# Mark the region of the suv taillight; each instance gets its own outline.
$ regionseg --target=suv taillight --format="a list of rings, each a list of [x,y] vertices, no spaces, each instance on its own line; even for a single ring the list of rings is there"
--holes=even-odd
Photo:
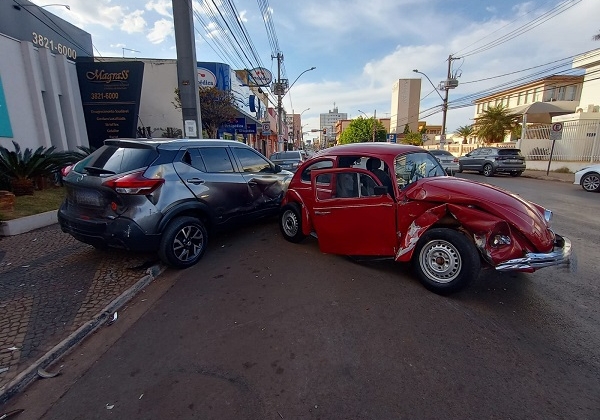
[[[73,169],[74,165],[71,165],[64,167],[60,170],[62,177],[66,177],[71,170]]]
[[[163,178],[153,179],[148,179],[143,176],[143,171],[140,171],[126,175],[122,177],[105,181],[102,185],[113,189],[117,192],[122,194],[139,195],[146,195],[151,193],[158,188],[165,182]]]

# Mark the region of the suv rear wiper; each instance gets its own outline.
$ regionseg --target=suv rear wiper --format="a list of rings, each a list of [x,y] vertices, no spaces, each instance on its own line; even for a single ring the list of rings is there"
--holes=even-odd
[[[89,172],[92,172],[98,174],[109,174],[113,175],[117,173],[116,172],[102,168],[90,166],[85,166],[84,169]]]

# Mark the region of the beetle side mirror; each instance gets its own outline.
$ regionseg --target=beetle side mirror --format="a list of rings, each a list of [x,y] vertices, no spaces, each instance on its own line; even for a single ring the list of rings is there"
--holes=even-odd
[[[276,164],[274,164],[273,169],[274,169],[274,173],[278,173],[282,171],[282,167],[280,165]]]
[[[378,196],[385,195],[388,193],[388,189],[387,186],[380,186],[376,185],[373,190],[374,195]]]
[[[445,172],[450,176],[454,176],[455,175],[455,171],[451,168],[446,168]]]

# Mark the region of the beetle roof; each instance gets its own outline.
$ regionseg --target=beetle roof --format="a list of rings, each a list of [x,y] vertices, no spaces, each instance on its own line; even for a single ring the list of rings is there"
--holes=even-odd
[[[412,152],[427,151],[420,147],[410,145],[378,142],[376,143],[355,143],[336,146],[319,151],[316,156],[329,156],[355,154],[370,154],[382,156],[395,156],[399,154],[410,153]]]

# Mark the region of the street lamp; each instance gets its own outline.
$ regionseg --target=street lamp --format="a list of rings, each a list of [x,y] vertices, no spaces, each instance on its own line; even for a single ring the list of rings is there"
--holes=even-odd
[[[283,57],[280,52],[277,54],[278,62],[278,80],[276,86],[275,92],[278,97],[277,109],[278,119],[277,127],[278,131],[278,140],[283,137],[282,134],[282,99],[289,91],[301,76],[305,73],[313,70],[317,68],[314,66],[301,72],[291,85],[287,88],[287,80],[285,81],[286,83],[282,83],[280,76],[281,69],[280,68],[281,61]],[[283,148],[283,143],[281,143],[281,148]]]
[[[426,74],[415,69],[414,68],[413,72],[421,74],[427,78],[427,79],[443,102],[443,106],[442,110],[443,112],[442,126],[440,140],[440,148],[444,149],[443,148],[446,140],[446,121],[447,113],[448,93],[448,89],[445,89],[445,95],[446,96],[442,97],[437,88]]]
[[[68,10],[70,10],[70,6],[66,4],[49,4],[40,6],[38,6],[42,8],[52,6],[60,6],[64,7]]]
[[[373,120],[372,138],[372,142],[375,142],[376,133],[375,122],[376,110],[374,111]],[[368,117],[367,114],[359,109],[358,111],[365,115],[365,117],[369,118]]]

